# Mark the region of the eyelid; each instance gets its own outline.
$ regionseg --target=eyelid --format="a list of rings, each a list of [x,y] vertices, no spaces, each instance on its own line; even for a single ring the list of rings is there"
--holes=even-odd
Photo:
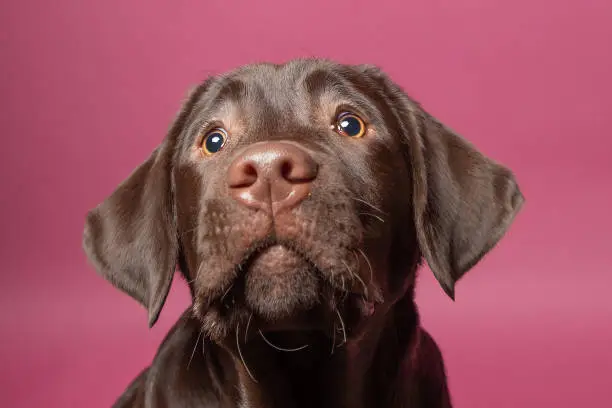
[[[352,115],[356,116],[361,119],[365,126],[369,127],[370,123],[366,115],[362,114],[359,110],[351,106],[345,104],[341,104],[336,108],[332,123],[334,123],[343,117],[347,115]]]
[[[215,120],[207,121],[197,125],[197,134],[196,143],[200,146],[204,141],[207,136],[213,131],[219,129],[224,133],[226,137],[229,137],[229,132],[223,124],[222,122]]]
[[[349,111],[345,111],[338,114],[332,125],[333,130],[340,135],[359,139],[367,134],[368,130],[368,125],[365,120],[362,119],[360,115],[356,114]],[[359,122],[359,132],[356,134],[350,134],[342,127],[343,119],[350,117]]]

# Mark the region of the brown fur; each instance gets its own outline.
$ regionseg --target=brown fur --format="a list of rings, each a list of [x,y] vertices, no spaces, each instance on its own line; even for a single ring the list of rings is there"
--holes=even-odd
[[[423,257],[447,294],[454,298],[455,283],[500,240],[524,201],[512,173],[476,150],[471,144],[438,122],[374,66],[344,66],[324,59],[296,60],[283,65],[259,64],[243,67],[225,75],[208,79],[191,93],[161,146],[105,201],[87,215],[83,247],[99,273],[148,309],[150,326],[155,323],[163,305],[177,264],[191,289],[193,304],[169,333],[150,367],[144,370],[117,401],[115,407],[351,407],[451,407],[441,353],[433,340],[420,326],[414,299],[415,272]],[[295,147],[318,166],[317,177],[308,184],[310,195],[288,210],[273,212],[246,206],[234,197],[226,179],[232,165],[255,146],[272,149],[276,142]],[[353,111],[367,122],[368,134],[359,140],[340,135],[330,127],[341,110]],[[222,151],[209,157],[197,149],[204,129],[222,125],[230,135]],[[284,352],[271,345],[300,350]]]

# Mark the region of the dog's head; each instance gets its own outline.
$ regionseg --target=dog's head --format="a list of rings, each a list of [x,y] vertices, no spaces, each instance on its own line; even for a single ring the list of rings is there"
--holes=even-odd
[[[247,66],[222,76],[208,79],[191,93],[160,147],[105,201],[87,215],[83,246],[99,273],[148,308],[150,326],[155,323],[166,298],[177,263],[193,294],[193,309],[210,338],[222,339],[242,325],[253,324],[261,330],[298,330],[331,328],[340,320],[351,329],[372,314],[377,304],[393,302],[411,286],[418,261],[424,257],[446,293],[453,298],[455,283],[499,241],[524,201],[511,172],[478,152],[473,146],[433,118],[375,67],[342,65],[322,60],[296,60],[284,65],[260,64]]]

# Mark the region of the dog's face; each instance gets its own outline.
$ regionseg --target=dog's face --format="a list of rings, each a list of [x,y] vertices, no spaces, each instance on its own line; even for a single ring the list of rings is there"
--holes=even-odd
[[[410,223],[411,178],[403,157],[397,124],[388,108],[377,102],[376,96],[361,92],[369,86],[356,71],[328,64],[309,62],[283,66],[261,65],[247,67],[210,83],[201,92],[177,146],[173,161],[179,242],[182,248],[184,270],[194,289],[194,307],[208,333],[223,338],[229,330],[249,322],[255,330],[263,326],[269,330],[317,328],[333,328],[340,312],[348,326],[359,317],[359,311],[370,313],[374,301],[380,301],[389,291],[389,257],[392,244],[403,245],[397,252],[404,277],[416,258],[416,246]]]
[[[347,66],[320,60],[297,60],[284,65],[256,64],[207,81],[192,92],[163,143],[109,198],[88,215],[83,245],[97,268],[108,280],[148,307],[150,324],[154,323],[165,300],[177,262],[191,287],[194,312],[209,337],[221,341],[242,327],[266,331],[318,330],[331,334],[339,324],[350,332],[373,314],[377,306],[394,302],[412,283],[418,259],[424,256],[446,292],[453,297],[454,283],[497,243],[524,201],[511,173],[475,150],[471,145],[433,119],[376,68],[365,66]]]

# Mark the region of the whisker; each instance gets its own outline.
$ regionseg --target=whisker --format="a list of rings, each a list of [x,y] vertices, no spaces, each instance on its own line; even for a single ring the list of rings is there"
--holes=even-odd
[[[359,259],[359,257],[355,251],[353,251],[353,253],[359,266],[358,269],[360,269],[360,265],[361,263]]]
[[[239,342],[239,325],[237,325],[236,330],[236,340],[237,350],[240,358],[244,366],[247,373],[256,384],[258,382],[257,381],[249,369],[242,354]]]
[[[339,318],[341,325],[343,336],[343,342],[342,344],[337,347],[339,347],[346,343],[347,342],[347,338],[345,326],[344,322],[340,313],[338,309],[336,307],[336,313]]]
[[[353,273],[349,266],[348,265],[344,260],[341,260],[343,264],[344,264],[348,271],[351,276],[353,275]]]
[[[387,214],[379,208],[368,202],[362,199],[355,197],[353,197],[353,199],[360,202],[365,204],[371,208],[381,213],[382,214]]]
[[[350,276],[356,278],[362,285],[364,289],[365,294],[366,298],[368,294],[368,287],[359,275],[357,272],[357,274],[352,271],[348,265],[343,259],[342,262],[345,266],[349,272]]]
[[[332,343],[331,354],[329,355],[333,355],[335,350],[336,344],[336,332],[337,328],[334,322],[333,334]]]
[[[373,279],[373,269],[369,259],[366,254],[365,254],[361,248],[357,248],[358,252],[359,251],[366,261],[369,267],[370,273],[370,283],[372,283]]]
[[[202,334],[202,330],[200,329],[195,343],[189,360],[188,362],[187,369],[191,368],[190,367],[190,365],[194,357],[196,349],[200,341]]]
[[[221,301],[225,300],[224,299],[230,291],[233,288],[234,284],[231,284],[226,290],[222,296],[220,300]]]
[[[247,322],[247,324],[245,332],[244,340],[245,344],[246,344],[248,336],[248,333],[250,325],[253,315],[253,313],[251,313]]]
[[[342,289],[343,294],[341,300],[340,298],[340,302],[344,302],[348,296],[349,293],[346,288],[346,282],[344,278],[341,275]],[[349,270],[350,272],[350,269]]]
[[[378,220],[383,223],[385,222],[384,219],[375,214],[369,213],[368,213],[362,212],[364,213],[360,213],[360,215],[367,215],[377,219]]]
[[[294,352],[302,350],[308,347],[309,346],[308,344],[295,348],[285,348],[278,346],[275,345],[267,339],[261,331],[262,330],[258,330],[260,337],[271,347],[277,350],[285,352]]]
[[[202,269],[202,263],[200,263],[196,272],[196,274],[194,278],[193,279],[186,282],[188,285],[193,283],[198,280],[198,278]]]

